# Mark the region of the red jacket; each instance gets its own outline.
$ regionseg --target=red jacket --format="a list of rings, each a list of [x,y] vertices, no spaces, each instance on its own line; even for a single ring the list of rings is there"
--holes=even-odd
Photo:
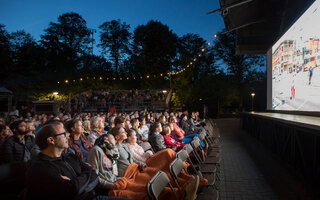
[[[170,134],[168,135],[163,135],[165,145],[167,146],[174,147],[183,147],[184,145],[184,143],[181,143],[177,141],[173,138],[172,138]]]

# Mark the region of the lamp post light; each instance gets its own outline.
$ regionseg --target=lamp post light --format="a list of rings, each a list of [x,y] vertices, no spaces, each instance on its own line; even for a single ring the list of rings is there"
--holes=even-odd
[[[251,93],[252,101],[252,111],[254,111],[254,99],[255,93]]]

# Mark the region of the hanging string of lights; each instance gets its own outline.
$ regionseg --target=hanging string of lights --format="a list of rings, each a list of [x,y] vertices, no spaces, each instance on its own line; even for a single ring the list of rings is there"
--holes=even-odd
[[[109,77],[97,76],[99,77],[93,76],[88,76],[75,79],[68,79],[61,81],[57,81],[57,84],[63,84],[63,83],[67,84],[71,83],[82,82],[86,80],[97,80],[101,81],[103,80],[112,81],[116,81],[121,80],[119,81],[126,80],[140,80],[144,79],[157,78],[164,77],[165,75],[165,74],[169,76],[178,75],[182,73],[187,69],[191,67],[197,60],[197,58],[194,58],[189,64],[177,71],[173,71],[165,73],[161,73],[157,75],[152,75],[154,76],[149,75],[133,77]],[[198,55],[198,57],[201,57],[204,53],[206,49],[204,48],[203,47]],[[209,46],[212,44],[208,43],[206,44]]]

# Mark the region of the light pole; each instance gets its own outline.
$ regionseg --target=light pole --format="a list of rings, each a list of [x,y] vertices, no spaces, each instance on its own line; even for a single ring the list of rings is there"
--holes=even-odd
[[[92,42],[91,40],[92,44],[92,56],[93,56],[94,42],[94,33],[96,33],[96,30],[94,29],[89,29],[90,33],[92,37]]]
[[[251,93],[252,101],[252,111],[254,111],[254,108],[253,110],[254,106],[254,99],[255,93]]]

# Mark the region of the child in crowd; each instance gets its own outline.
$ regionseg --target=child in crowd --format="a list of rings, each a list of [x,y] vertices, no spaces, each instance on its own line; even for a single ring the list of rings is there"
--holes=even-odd
[[[173,150],[178,151],[184,147],[184,143],[181,143],[177,141],[173,138],[172,139],[171,133],[171,129],[169,125],[164,125],[163,130],[161,133],[164,139],[164,144],[165,142],[166,147],[172,148]]]

